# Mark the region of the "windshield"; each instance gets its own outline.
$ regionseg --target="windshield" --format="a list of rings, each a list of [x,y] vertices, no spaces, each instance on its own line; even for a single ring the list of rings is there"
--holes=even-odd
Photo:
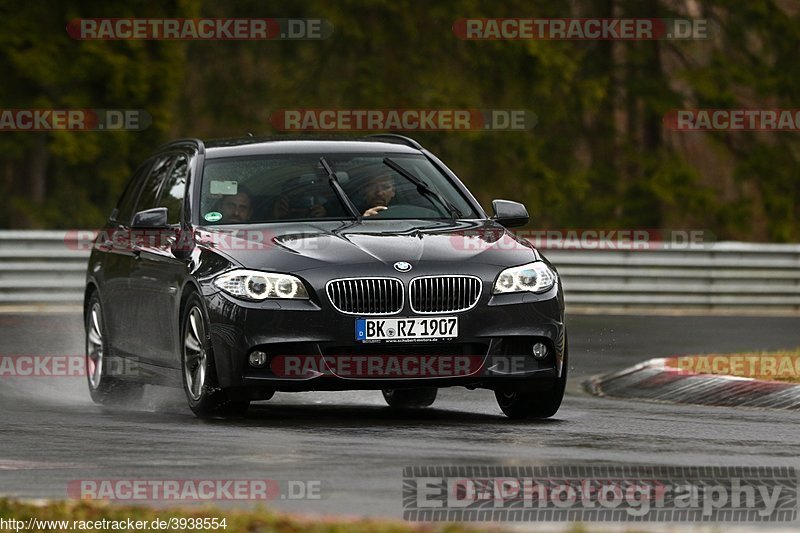
[[[278,155],[207,160],[204,168],[201,198],[201,218],[205,224],[244,224],[325,219],[338,220],[353,220],[357,214],[365,219],[448,219],[457,215],[462,218],[479,218],[473,207],[452,183],[423,156],[391,154],[390,165],[385,162],[389,154],[332,154]],[[344,195],[339,195],[331,185],[331,178],[321,162],[322,157],[334,173]],[[355,212],[346,205],[349,200],[354,205]]]

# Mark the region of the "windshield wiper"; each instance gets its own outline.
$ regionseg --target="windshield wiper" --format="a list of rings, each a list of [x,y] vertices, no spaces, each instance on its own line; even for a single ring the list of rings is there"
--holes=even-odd
[[[454,220],[463,216],[460,210],[439,193],[433,189],[424,182],[405,169],[393,160],[387,157],[383,159],[383,163],[391,168],[416,186],[418,191],[422,194],[437,199],[446,209]]]
[[[328,175],[330,185],[341,202],[355,219],[360,222],[362,220],[362,216],[356,207],[340,185],[338,178],[324,157],[320,157],[320,163]]]

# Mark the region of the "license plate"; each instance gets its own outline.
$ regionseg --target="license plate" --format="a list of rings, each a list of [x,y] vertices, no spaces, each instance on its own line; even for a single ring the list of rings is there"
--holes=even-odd
[[[418,317],[416,318],[360,318],[356,320],[355,329],[356,341],[398,341],[452,339],[458,336],[458,317]]]

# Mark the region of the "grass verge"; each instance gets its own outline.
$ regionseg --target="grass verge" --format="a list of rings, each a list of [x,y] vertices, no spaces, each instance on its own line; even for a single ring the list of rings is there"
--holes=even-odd
[[[251,510],[225,509],[210,507],[182,507],[156,509],[143,506],[127,506],[113,505],[106,502],[80,501],[56,501],[39,503],[0,498],[0,530],[13,532],[94,531],[133,531],[142,532],[159,531],[180,532],[217,531],[221,532],[282,533],[357,533],[366,532],[389,533],[454,533],[488,531],[498,532],[503,529],[449,523],[433,524],[416,524],[393,520],[329,517],[324,518],[276,513],[262,506]],[[581,524],[565,524],[563,528],[544,527],[544,531],[567,531],[576,533],[586,531]],[[218,522],[218,528],[201,522],[205,519],[225,519],[225,528]],[[182,528],[180,519],[201,519],[193,524],[187,521]],[[154,521],[166,521],[165,527],[154,527]],[[9,520],[20,521],[16,528]],[[128,521],[134,522],[133,528],[129,527]]]

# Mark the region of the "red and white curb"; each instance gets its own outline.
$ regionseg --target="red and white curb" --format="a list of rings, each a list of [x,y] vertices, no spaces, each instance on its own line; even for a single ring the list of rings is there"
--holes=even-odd
[[[667,358],[656,358],[615,373],[593,377],[583,383],[585,390],[594,395],[623,398],[629,398],[660,402],[717,406],[762,408],[790,410],[800,410],[800,385],[785,382],[765,381],[742,377],[694,373],[667,365]]]

